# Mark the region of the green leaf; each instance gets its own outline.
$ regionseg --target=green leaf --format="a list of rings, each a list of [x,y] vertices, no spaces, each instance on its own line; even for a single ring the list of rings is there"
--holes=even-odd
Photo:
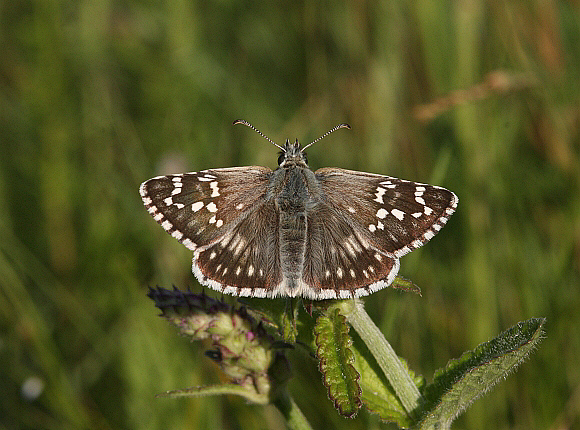
[[[355,357],[355,367],[361,376],[359,383],[362,390],[362,394],[361,398],[363,403],[368,410],[378,415],[382,421],[394,422],[400,427],[405,428],[410,426],[412,422],[403,405],[398,398],[385,375],[367,347],[361,340],[355,337],[353,346],[353,350]],[[412,371],[408,368],[405,361],[400,359],[404,366],[411,376],[415,384],[419,387],[425,384],[423,376],[415,376]]]
[[[422,403],[422,399],[421,394],[406,366],[401,361],[382,333],[365,311],[363,302],[359,300],[353,300],[354,306],[341,304],[337,304],[347,317],[348,320],[367,347],[377,362],[390,384],[393,388],[408,414],[415,417]]]
[[[301,299],[288,299],[287,302],[287,307],[285,312],[283,313],[281,322],[282,326],[282,336],[284,341],[292,344],[296,343],[297,333],[298,335],[297,325],[298,311],[299,313]]]
[[[244,304],[251,315],[260,320],[265,324],[275,329],[281,334],[284,341],[293,344],[296,342],[297,332],[297,319],[299,310],[300,299],[286,298],[267,300],[243,297],[238,299],[240,303]]]
[[[421,291],[419,287],[409,280],[399,276],[396,276],[394,280],[390,286],[391,288],[398,289],[402,290],[406,292],[412,292],[417,294],[421,297]]]
[[[480,345],[472,351],[464,353],[460,358],[449,362],[446,368],[436,372],[433,383],[427,386],[424,393],[425,402],[424,413],[420,423],[420,428],[449,428],[453,420],[469,406],[474,401],[511,372],[529,355],[542,338],[542,327],[545,322],[545,318],[533,318],[518,324],[507,330],[494,339]]]
[[[329,397],[334,401],[335,407],[343,416],[354,417],[361,405],[361,389],[358,383],[360,376],[353,365],[354,355],[351,348],[352,340],[348,334],[349,328],[345,316],[340,314],[339,310],[335,308],[330,310],[328,315],[322,315],[318,317],[314,330],[316,336],[317,354],[320,370],[323,375],[323,382],[328,389]]]
[[[283,299],[277,300],[266,300],[257,298],[245,297],[238,298],[238,302],[245,306],[249,314],[253,316],[255,319],[260,320],[266,325],[275,329],[281,331],[283,316],[288,306],[287,301]]]

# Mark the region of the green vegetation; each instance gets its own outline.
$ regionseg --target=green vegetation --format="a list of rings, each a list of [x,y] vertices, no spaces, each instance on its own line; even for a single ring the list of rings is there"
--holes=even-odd
[[[190,271],[191,253],[159,228],[144,209],[137,188],[142,181],[159,174],[241,165],[276,166],[276,149],[247,128],[230,126],[233,120],[243,117],[279,143],[288,138],[307,143],[339,123],[348,122],[353,128],[334,133],[308,150],[311,168],[334,166],[380,173],[446,186],[461,198],[457,212],[432,242],[402,259],[400,274],[421,287],[422,296],[390,288],[364,299],[366,311],[414,374],[429,376],[468,349],[475,352],[450,366],[452,372],[482,357],[476,346],[531,317],[546,317],[546,339],[524,364],[458,418],[456,428],[563,428],[580,426],[580,368],[580,49],[580,7],[574,2],[309,2],[287,3],[207,2],[57,2],[13,0],[0,5],[0,393],[0,428],[281,428],[283,416],[271,406],[248,405],[241,397],[155,398],[157,393],[194,386],[210,386],[223,382],[220,368],[204,354],[205,348],[177,335],[146,296],[149,284],[201,290]],[[313,428],[393,428],[362,408],[353,420],[337,414],[316,362],[298,350],[285,352],[293,368],[288,390]],[[38,398],[30,387],[35,380],[43,386]]]

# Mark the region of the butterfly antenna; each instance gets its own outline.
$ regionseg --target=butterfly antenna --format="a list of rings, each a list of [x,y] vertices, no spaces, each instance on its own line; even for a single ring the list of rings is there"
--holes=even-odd
[[[241,119],[240,119],[233,121],[233,125],[241,124],[247,126],[256,132],[261,136],[280,149],[284,152],[286,152],[284,148],[276,143],[268,137],[265,135],[259,130],[253,126],[253,125],[246,121]]]
[[[342,128],[351,129],[351,125],[344,123],[343,123],[336,126],[321,136],[304,147],[302,150],[303,151],[310,146],[324,138],[335,131]]]

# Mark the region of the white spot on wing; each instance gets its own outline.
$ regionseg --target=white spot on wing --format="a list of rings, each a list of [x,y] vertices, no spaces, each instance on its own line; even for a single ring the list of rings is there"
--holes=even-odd
[[[407,245],[406,245],[395,253],[399,257],[404,255],[410,252],[411,252],[412,248],[411,248]]]
[[[228,294],[235,295],[237,294],[237,288],[232,286],[226,286],[223,291],[224,294]]]
[[[339,297],[343,299],[350,298],[351,298],[351,294],[350,290],[339,290]]]
[[[388,213],[384,208],[380,208],[377,212],[376,216],[381,219],[384,219],[387,215]]]
[[[267,297],[267,293],[266,289],[262,288],[254,288],[253,292],[253,296],[255,297],[262,298]]]
[[[211,197],[217,197],[220,195],[219,191],[218,182],[216,181],[214,181],[209,184],[212,191]]]
[[[359,242],[357,240],[354,235],[350,235],[347,239],[348,242],[352,247],[355,253],[358,253],[362,251],[362,249]]]
[[[354,257],[356,256],[356,252],[353,246],[348,239],[344,243],[344,245],[350,255]]]
[[[197,212],[198,211],[202,208],[203,208],[204,204],[203,202],[199,201],[194,203],[193,203],[191,207],[193,212]]]
[[[210,202],[210,203],[206,205],[206,209],[210,212],[215,213],[213,212],[217,212],[217,208],[214,202]]]
[[[404,212],[396,208],[391,210],[391,214],[401,221],[404,219],[405,212],[404,214]]]
[[[411,247],[416,248],[418,248],[423,245],[423,242],[421,240],[417,239],[411,243]]]
[[[384,193],[385,195],[386,189],[379,187],[377,187],[377,192],[375,193],[376,197],[374,200],[375,201],[382,204],[384,203],[382,195],[383,197]]]
[[[189,249],[191,250],[195,250],[197,247],[195,243],[193,243],[190,239],[186,238],[184,239],[183,239],[181,243]]]
[[[357,288],[354,292],[354,297],[357,298],[368,295],[369,293],[366,288]]]
[[[235,250],[233,250],[234,255],[238,255],[246,245],[246,241],[242,238],[240,238],[236,245]]]

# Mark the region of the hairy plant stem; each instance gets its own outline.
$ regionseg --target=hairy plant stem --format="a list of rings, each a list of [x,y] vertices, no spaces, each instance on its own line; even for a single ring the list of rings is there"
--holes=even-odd
[[[417,387],[411,378],[408,372],[399,359],[395,352],[382,333],[366,312],[362,301],[357,300],[354,306],[344,306],[343,311],[349,322],[359,335],[369,349],[386,376],[408,414],[412,417],[418,412],[422,402],[422,397]]]
[[[290,430],[313,430],[306,418],[303,414],[285,388],[279,392],[272,402],[276,408],[280,411],[286,420],[286,424]]]

